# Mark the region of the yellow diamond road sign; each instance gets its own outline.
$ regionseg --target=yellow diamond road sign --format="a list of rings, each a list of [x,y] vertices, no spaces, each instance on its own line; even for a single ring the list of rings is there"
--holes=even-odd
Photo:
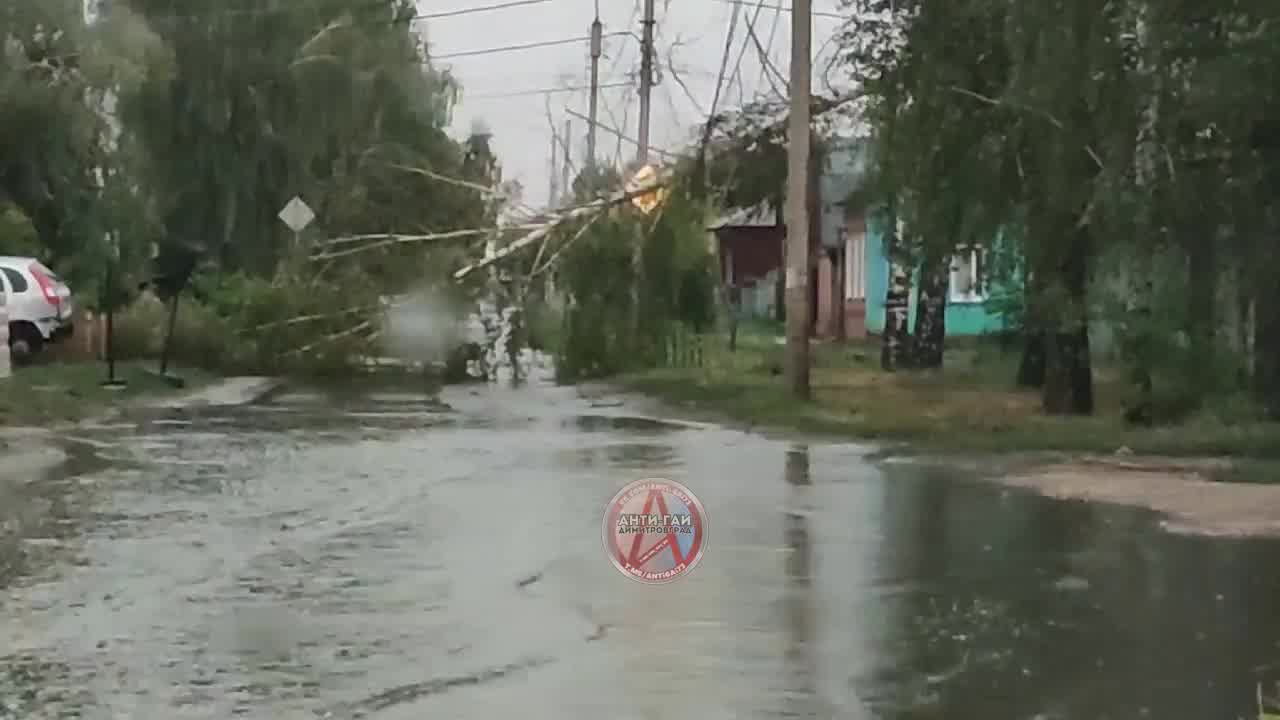
[[[656,188],[651,191],[636,195],[631,198],[632,204],[646,214],[650,213],[662,204],[667,196],[667,190],[663,188]],[[658,177],[658,172],[653,166],[645,165],[636,172],[628,182],[626,188],[629,193],[635,193],[656,184]]]

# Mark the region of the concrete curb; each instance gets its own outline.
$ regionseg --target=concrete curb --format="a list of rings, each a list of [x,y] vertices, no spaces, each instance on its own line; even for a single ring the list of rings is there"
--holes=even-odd
[[[67,460],[69,456],[53,443],[54,434],[50,431],[42,428],[15,427],[0,429],[0,456],[4,457],[0,465],[0,485],[10,485],[25,484],[36,478]]]
[[[201,389],[176,397],[163,398],[146,403],[143,407],[174,409],[174,408],[232,406],[252,403],[277,389],[283,382],[281,378],[254,376],[240,376],[226,378]]]
[[[30,482],[68,459],[69,455],[57,445],[58,431],[36,427],[0,427],[0,484],[16,485]],[[234,406],[253,402],[274,391],[284,383],[282,379],[268,377],[230,377],[182,396],[143,401],[140,406],[145,408],[164,409],[199,407]],[[117,408],[81,422],[100,422],[108,420],[121,409]]]

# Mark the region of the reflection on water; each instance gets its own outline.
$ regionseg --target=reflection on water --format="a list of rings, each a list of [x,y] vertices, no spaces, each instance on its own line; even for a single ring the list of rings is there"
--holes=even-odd
[[[919,590],[889,599],[894,620],[881,654],[880,670],[861,686],[884,717],[1032,717],[1055,718],[1136,717],[1249,717],[1256,683],[1274,675],[1269,666],[1280,658],[1274,603],[1280,599],[1280,584],[1273,573],[1257,573],[1277,551],[1273,541],[1212,542],[1157,533],[1143,513],[1081,503],[1059,503],[931,477],[929,472],[894,472],[886,483],[886,535],[881,572],[918,582]]]
[[[0,597],[0,718],[7,720],[3,699],[20,698],[15,717],[162,717],[347,718],[375,712],[380,720],[417,720],[423,717],[647,717],[764,718],[1232,718],[1252,716],[1257,684],[1280,680],[1280,590],[1274,541],[1221,542],[1167,536],[1138,511],[1045,500],[967,481],[950,468],[873,464],[859,447],[789,444],[726,430],[699,430],[605,417],[567,388],[526,388],[518,392],[466,387],[446,394],[448,407],[424,395],[381,388],[377,396],[280,395],[260,407],[203,409],[138,419],[138,426],[85,432],[128,464],[67,470],[0,496],[0,573],[17,576]],[[689,577],[661,588],[641,585],[615,572],[602,548],[600,522],[607,501],[627,480],[656,475],[680,480],[700,497],[711,521],[706,556]],[[57,546],[75,558],[44,557]]]
[[[786,584],[784,592],[786,613],[787,642],[785,652],[789,681],[783,692],[783,715],[790,717],[817,717],[816,660],[814,650],[813,624],[816,617],[812,594],[812,546],[808,516],[811,510],[806,491],[811,485],[809,447],[800,445],[786,451],[784,466],[784,482],[788,485],[790,506],[785,513],[785,543],[787,554],[785,564]]]

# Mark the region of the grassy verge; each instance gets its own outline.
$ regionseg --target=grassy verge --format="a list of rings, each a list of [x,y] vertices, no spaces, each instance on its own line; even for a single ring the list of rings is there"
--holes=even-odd
[[[144,396],[156,396],[178,392],[155,373],[155,364],[153,360],[145,364],[133,362],[117,364],[117,377],[129,383],[126,388],[118,390],[104,388],[101,384],[106,376],[105,366],[98,362],[54,362],[15,369],[12,377],[0,381],[0,426],[40,426],[58,422],[79,420],[117,405],[125,404]],[[213,377],[208,372],[186,369],[175,369],[170,373],[183,377],[189,389],[210,381]]]
[[[1017,356],[981,342],[958,343],[949,350],[943,372],[885,373],[878,368],[879,346],[865,343],[816,345],[812,377],[814,401],[803,404],[790,399],[781,374],[782,349],[771,336],[744,335],[735,353],[728,353],[724,337],[707,338],[701,368],[664,368],[622,376],[619,384],[691,410],[710,411],[746,423],[884,441],[905,441],[923,449],[984,452],[1055,451],[1078,453],[1113,453],[1125,447],[1137,454],[1173,456],[1233,456],[1280,459],[1280,424],[1262,423],[1236,407],[1202,413],[1179,425],[1149,429],[1128,428],[1121,422],[1118,385],[1104,369],[1098,372],[1096,392],[1100,404],[1096,416],[1083,418],[1048,417],[1041,412],[1039,393],[1013,387]]]

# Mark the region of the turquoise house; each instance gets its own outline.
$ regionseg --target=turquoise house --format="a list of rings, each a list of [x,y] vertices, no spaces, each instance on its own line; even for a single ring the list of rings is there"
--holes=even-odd
[[[831,261],[829,267],[833,285],[843,285],[843,326],[846,337],[882,333],[885,325],[885,303],[890,274],[885,240],[887,225],[885,219],[866,209],[847,206],[845,202],[861,184],[866,175],[867,140],[839,143],[829,155],[822,186],[825,216],[828,208],[839,208],[842,222],[837,220],[838,227],[824,227],[823,234]],[[987,278],[988,247],[958,248],[952,260],[946,311],[947,336],[974,336],[1003,330],[1007,324]],[[913,278],[908,327],[914,328],[916,312],[916,278]]]
[[[958,250],[952,260],[945,315],[947,336],[974,336],[999,331],[1005,328],[1005,318],[994,306],[991,289],[984,277],[985,273],[987,248],[967,248]],[[890,265],[885,249],[885,223],[873,217],[868,220],[865,243],[866,261],[866,329],[869,334],[878,334],[883,331],[885,322],[885,303],[890,273]],[[910,294],[909,327],[914,329],[917,299],[915,291]],[[918,279],[918,271],[913,279],[913,289]]]

